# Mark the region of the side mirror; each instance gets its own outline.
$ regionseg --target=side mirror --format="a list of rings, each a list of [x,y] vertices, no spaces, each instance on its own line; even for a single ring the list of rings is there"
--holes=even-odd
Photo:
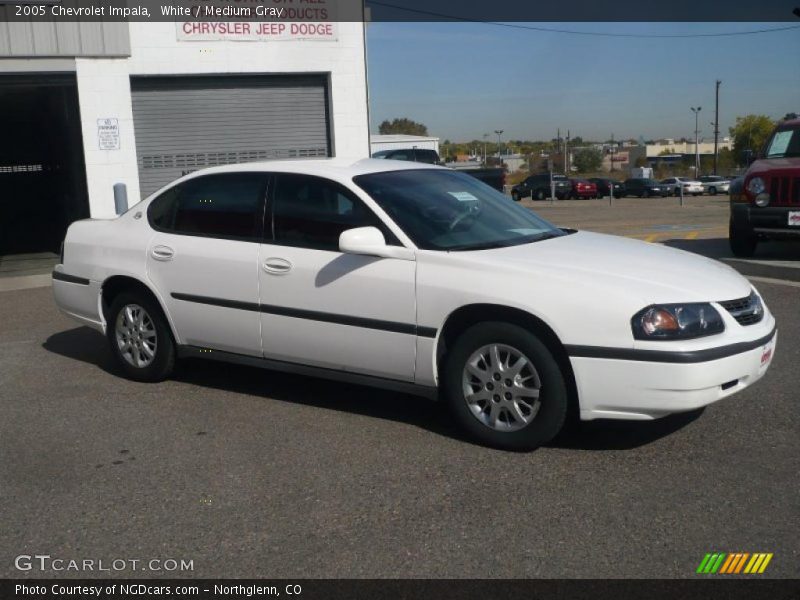
[[[403,260],[414,260],[415,256],[413,251],[404,247],[392,246],[387,245],[383,235],[378,228],[370,226],[347,230],[341,233],[339,240],[340,251],[347,254],[363,255],[384,258],[393,258]]]

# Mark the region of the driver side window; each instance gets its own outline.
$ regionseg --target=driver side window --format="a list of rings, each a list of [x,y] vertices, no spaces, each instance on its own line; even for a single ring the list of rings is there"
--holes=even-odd
[[[361,227],[373,226],[381,230],[388,245],[401,245],[399,241],[371,210],[345,188],[338,183],[318,177],[292,174],[277,174],[272,203],[272,243],[282,245],[329,251],[339,251],[339,235],[346,230]]]

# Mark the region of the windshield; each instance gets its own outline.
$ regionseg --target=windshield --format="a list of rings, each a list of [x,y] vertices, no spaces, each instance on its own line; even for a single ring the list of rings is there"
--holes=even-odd
[[[775,158],[800,157],[800,129],[789,129],[776,131],[769,143],[766,153],[766,158]]]
[[[467,174],[441,169],[422,169],[383,172],[355,177],[353,181],[372,197],[404,231],[419,248],[431,250],[472,250],[502,247],[523,244],[559,236],[565,233],[514,202],[509,198]]]

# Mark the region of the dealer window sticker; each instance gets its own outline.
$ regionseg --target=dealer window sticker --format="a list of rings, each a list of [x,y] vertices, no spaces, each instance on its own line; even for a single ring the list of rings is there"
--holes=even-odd
[[[464,191],[465,192],[447,192],[452,196],[458,200],[462,202],[474,202],[478,201],[478,198],[468,192]]]
[[[776,133],[771,144],[767,155],[768,157],[777,156],[785,154],[792,137],[795,132],[790,130],[791,131],[783,131]]]

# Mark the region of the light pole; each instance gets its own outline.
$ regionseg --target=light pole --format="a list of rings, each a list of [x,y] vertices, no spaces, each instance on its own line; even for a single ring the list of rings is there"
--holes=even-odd
[[[717,175],[718,163],[718,147],[719,125],[719,89],[721,84],[721,80],[716,80],[715,101],[715,110],[714,133],[714,175]]]
[[[486,133],[484,134],[483,135],[484,147],[483,158],[483,162],[484,166],[486,166],[487,156],[487,139],[489,135],[490,134]]]
[[[698,122],[699,114],[702,108],[703,107],[697,106],[699,107],[690,107],[691,111],[695,114],[696,125],[695,126],[695,177],[699,177],[699,149],[698,145],[699,127]]]
[[[501,149],[501,136],[504,131],[505,130],[495,130],[494,132],[498,137],[498,159],[501,165],[502,165]]]

